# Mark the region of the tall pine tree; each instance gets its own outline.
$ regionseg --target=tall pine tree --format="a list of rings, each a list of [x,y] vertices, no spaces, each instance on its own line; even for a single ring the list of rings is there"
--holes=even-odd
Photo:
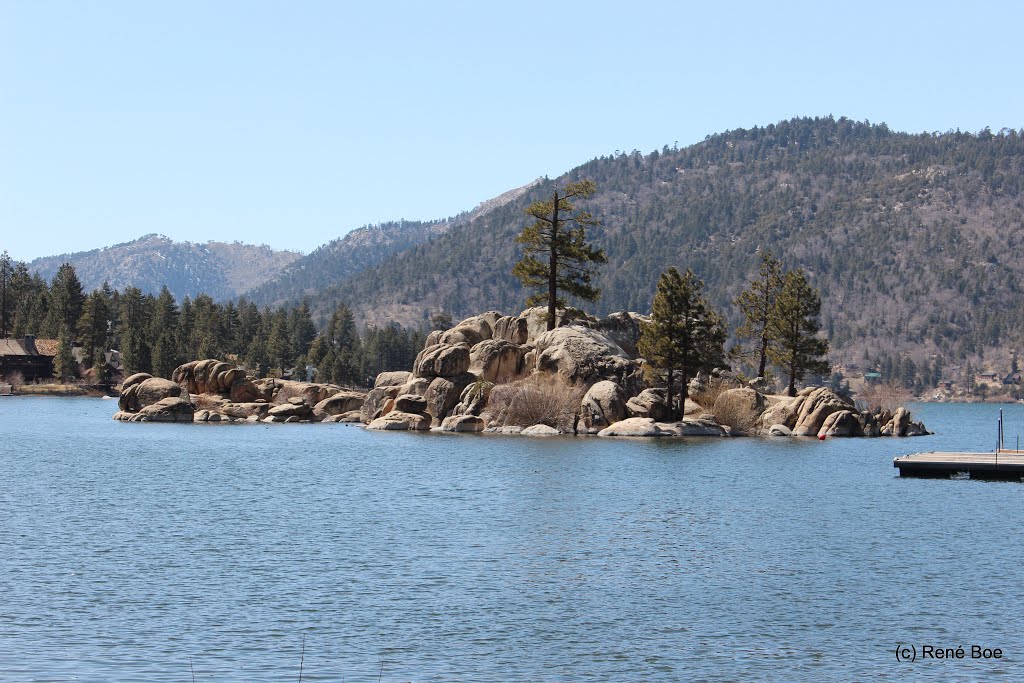
[[[749,283],[748,287],[739,294],[733,302],[744,316],[743,322],[736,330],[737,336],[750,342],[748,348],[739,343],[730,350],[730,355],[739,360],[757,364],[757,377],[765,377],[770,342],[769,324],[783,280],[781,263],[769,251],[765,251],[762,256],[758,277]]]
[[[702,294],[703,282],[688,269],[683,276],[672,266],[660,276],[652,306],[652,322],[643,326],[639,347],[640,352],[651,366],[665,373],[667,382],[666,403],[672,420],[682,415],[688,395],[688,381],[699,370],[721,365],[723,361],[723,346],[727,335],[722,318],[710,305]],[[675,407],[675,380],[678,375],[680,383],[680,410]]]
[[[796,383],[810,373],[828,375],[830,367],[826,357],[829,349],[828,340],[818,336],[820,329],[818,318],[821,306],[820,294],[808,283],[802,268],[786,273],[774,307],[768,329],[770,339],[769,356],[772,362],[786,369],[789,376],[787,391],[788,396],[796,396]]]
[[[589,212],[575,209],[574,200],[588,197],[596,191],[596,185],[592,180],[566,184],[564,190],[555,189],[550,200],[532,203],[525,212],[536,221],[525,228],[516,241],[525,245],[523,258],[511,270],[524,287],[543,290],[528,298],[527,305],[533,306],[544,302],[547,306],[547,330],[555,328],[557,308],[566,306],[565,294],[587,301],[596,301],[600,295],[600,290],[591,284],[591,265],[607,263],[607,258],[603,250],[595,248],[586,241],[586,229],[599,223]]]

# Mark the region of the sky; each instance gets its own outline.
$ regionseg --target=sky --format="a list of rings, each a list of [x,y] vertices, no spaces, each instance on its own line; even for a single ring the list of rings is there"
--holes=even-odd
[[[911,132],[1024,128],[1021,37],[1024,2],[597,2],[385,2],[220,0],[213,2],[0,0],[0,248],[20,260],[111,245],[151,233],[194,242],[238,240],[307,252],[362,225],[397,219],[433,219],[451,216],[541,176],[555,177],[596,156],[697,143],[710,134],[802,116],[845,116]]]

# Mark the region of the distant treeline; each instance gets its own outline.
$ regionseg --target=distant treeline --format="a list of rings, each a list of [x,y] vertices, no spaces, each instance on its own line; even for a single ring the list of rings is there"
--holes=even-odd
[[[72,379],[82,367],[99,380],[106,379],[106,351],[119,349],[125,376],[142,371],[167,378],[178,365],[191,360],[207,358],[235,359],[259,376],[281,376],[294,368],[298,377],[305,379],[307,365],[316,367],[315,380],[350,385],[371,385],[378,372],[410,367],[425,338],[425,331],[390,324],[359,331],[349,307],[341,303],[318,325],[306,303],[275,308],[257,306],[244,298],[220,304],[204,294],[177,302],[165,286],[156,297],[131,286],[119,291],[106,284],[86,295],[72,265],[64,264],[50,282],[29,272],[25,263],[13,263],[5,251],[0,258],[0,336],[22,338],[27,335],[60,340],[55,364],[59,377]],[[81,346],[82,364],[73,361],[71,348]]]

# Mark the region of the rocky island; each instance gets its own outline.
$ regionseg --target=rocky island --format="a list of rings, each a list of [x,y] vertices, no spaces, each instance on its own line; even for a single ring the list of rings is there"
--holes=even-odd
[[[366,394],[330,384],[274,379],[248,379],[244,370],[219,360],[198,360],[179,366],[168,380],[141,373],[125,378],[114,419],[137,422],[351,422],[376,430],[519,433],[524,435],[593,434],[600,436],[738,436],[745,435],[827,437],[915,436],[931,433],[906,410],[858,409],[852,400],[826,387],[806,387],[794,397],[772,394],[763,380],[746,383],[724,369],[699,374],[690,383],[682,419],[669,421],[664,387],[649,386],[637,345],[646,316],[625,311],[602,318],[562,313],[554,330],[547,330],[544,308],[530,308],[513,317],[491,311],[461,321],[450,329],[431,332],[410,371],[383,372]]]

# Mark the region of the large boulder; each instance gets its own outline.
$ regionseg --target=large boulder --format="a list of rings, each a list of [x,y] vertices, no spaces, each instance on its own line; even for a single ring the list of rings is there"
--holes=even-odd
[[[622,348],[601,332],[576,325],[571,325],[546,332],[536,339],[537,369],[546,372],[557,372],[573,382],[589,385],[601,380],[612,380],[630,394],[639,392],[643,385],[642,369],[639,362],[631,360]]]
[[[142,377],[140,373],[131,377],[132,382],[124,382],[128,386],[122,389],[119,399],[119,407],[122,411],[131,412],[138,412],[143,408],[156,403],[165,398],[181,396],[182,388],[177,384],[169,380],[150,376]]]
[[[799,408],[802,403],[801,398],[777,397],[766,397],[767,406],[760,418],[760,423],[765,430],[777,425],[784,426],[791,433],[795,427],[799,412]]]
[[[324,419],[329,416],[339,415],[348,412],[360,410],[366,398],[366,395],[358,392],[348,391],[341,391],[315,404],[313,408],[313,414],[319,419]]]
[[[529,334],[528,321],[524,318],[517,316],[504,316],[496,321],[493,328],[492,339],[507,341],[519,345],[525,344],[529,338]]]
[[[451,344],[442,343],[426,348],[419,353],[415,361],[413,374],[418,377],[451,377],[460,375],[468,371],[470,364],[470,345],[465,343]]]
[[[657,421],[667,420],[669,411],[667,406],[665,389],[654,388],[644,390],[626,402],[626,413],[632,418],[648,418]]]
[[[405,371],[380,372],[375,379],[374,388],[388,387],[395,386],[400,386],[406,383],[412,375],[412,373]]]
[[[269,403],[265,402],[231,402],[220,405],[217,410],[227,416],[238,419],[246,419],[253,415],[259,418],[264,417],[272,406]]]
[[[378,430],[421,431],[430,429],[431,420],[429,416],[425,415],[393,411],[385,415],[378,418],[369,423],[366,428],[372,430]]]
[[[534,424],[523,429],[518,433],[523,436],[556,436],[561,434],[562,432],[558,429],[545,424]]]
[[[169,396],[144,407],[133,417],[133,421],[156,422],[193,422],[195,409],[192,403],[178,396]]]
[[[484,421],[479,417],[475,415],[453,415],[444,419],[440,426],[440,431],[451,432],[482,432],[485,427]]]
[[[678,436],[702,436],[721,437],[730,436],[730,432],[728,428],[710,419],[704,418],[691,419],[687,418],[673,425],[667,425],[674,428],[674,433]]]
[[[894,436],[901,437],[906,436],[910,422],[911,415],[907,409],[901,406],[893,414],[891,419],[881,428],[881,435],[886,436]]]
[[[368,423],[382,416],[391,411],[394,400],[399,394],[400,386],[384,386],[375,388],[368,392],[365,400],[360,410],[363,422]]]
[[[416,394],[401,394],[395,400],[393,409],[400,412],[424,414],[426,412],[427,402],[424,397]]]
[[[817,435],[820,437],[854,437],[863,435],[862,427],[857,414],[849,410],[840,410],[830,414],[824,421]]]
[[[423,398],[426,403],[426,413],[431,416],[433,426],[439,426],[445,417],[449,416],[459,402],[463,391],[477,380],[476,376],[469,373],[449,377],[437,377],[432,380]]]
[[[233,401],[240,402],[252,401],[264,397],[260,390],[246,378],[245,371],[230,363],[214,359],[203,359],[183,364],[175,369],[171,378],[174,382],[183,386],[191,393],[218,395],[228,397]]]
[[[592,385],[582,399],[580,412],[582,425],[585,431],[595,432],[600,430],[624,419],[627,413],[625,396],[621,388],[613,382],[606,380],[602,380]]]
[[[136,373],[124,379],[122,383],[122,391],[153,377],[150,373]]]
[[[277,418],[289,418],[294,417],[298,420],[309,420],[313,415],[313,409],[304,398],[296,396],[288,399],[288,401],[282,404],[274,406],[268,410],[267,416]]]
[[[586,325],[605,334],[631,357],[635,357],[639,355],[637,348],[642,331],[642,325],[651,321],[650,317],[636,313],[623,311],[615,313]]]
[[[464,415],[481,415],[486,405],[494,385],[493,383],[482,380],[478,380],[468,385],[467,385],[460,396],[459,402],[452,410],[451,414],[455,416]]]
[[[650,418],[634,417],[617,422],[598,432],[598,437],[631,436],[642,436],[646,437],[655,436],[670,436],[674,434],[674,430],[667,430],[662,428],[657,425],[655,420]]]
[[[794,408],[797,412],[796,423],[792,433],[796,436],[816,436],[820,431],[827,417],[833,413],[845,410],[852,411],[854,407],[848,400],[840,396],[830,389],[825,387],[820,387],[807,392],[797,397]]]
[[[502,317],[500,313],[492,311],[463,320],[454,327],[440,335],[439,344],[456,344],[465,343],[471,346],[492,338],[494,324]]]
[[[534,341],[548,331],[548,324],[547,319],[548,311],[546,306],[528,308],[521,312],[519,317],[526,321],[527,333],[527,342]],[[556,309],[554,329],[576,322],[583,324],[596,322],[597,318],[590,318],[581,311],[574,309]]]
[[[497,383],[506,383],[514,380],[522,376],[524,368],[524,349],[516,344],[508,341],[491,339],[483,341],[473,346],[470,351],[470,358],[469,371],[486,381]]]
[[[331,384],[322,384],[272,378],[258,380],[254,383],[263,393],[266,398],[273,404],[286,404],[290,398],[302,398],[311,406],[342,391],[341,387]]]

